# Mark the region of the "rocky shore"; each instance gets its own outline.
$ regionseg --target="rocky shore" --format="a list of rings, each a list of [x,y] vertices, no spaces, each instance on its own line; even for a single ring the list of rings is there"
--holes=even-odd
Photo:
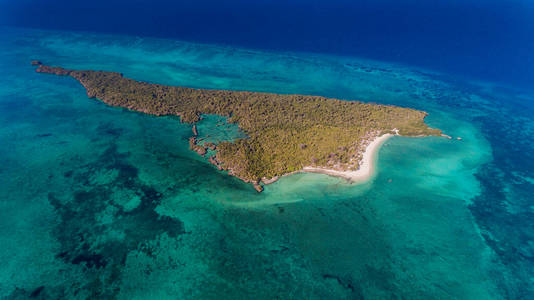
[[[261,185],[259,180],[250,180],[252,179],[242,177],[238,175],[230,168],[226,168],[222,163],[217,160],[217,156],[216,155],[208,157],[208,160],[210,163],[217,167],[217,169],[223,171],[223,170],[228,171],[228,175],[237,177],[243,181],[248,183],[252,183],[254,188],[257,192],[262,192],[263,190],[263,186]]]

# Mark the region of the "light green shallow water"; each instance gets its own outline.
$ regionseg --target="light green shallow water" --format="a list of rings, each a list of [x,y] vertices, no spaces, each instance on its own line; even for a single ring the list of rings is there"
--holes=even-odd
[[[125,299],[294,298],[454,298],[477,299],[502,298],[504,289],[511,290],[506,271],[481,236],[467,205],[480,193],[480,184],[474,175],[478,167],[492,159],[491,148],[475,124],[466,121],[473,111],[458,112],[439,104],[435,94],[456,95],[452,87],[430,75],[397,66],[345,58],[262,52],[165,40],[100,35],[3,29],[1,33],[0,117],[3,165],[0,175],[0,261],[5,262],[0,271],[0,296],[23,297],[37,291],[44,297],[116,297]],[[157,83],[208,88],[310,94],[407,106],[430,112],[426,123],[460,139],[392,137],[381,147],[373,180],[354,186],[340,179],[317,174],[298,174],[281,178],[258,195],[252,187],[222,173],[187,148],[192,128],[171,117],[154,117],[110,107],[87,98],[82,87],[74,79],[36,74],[29,62],[32,58],[69,68],[98,69],[121,72],[128,77]],[[209,118],[199,125],[199,134],[222,140],[241,134],[234,128],[219,135],[212,125],[219,121]]]

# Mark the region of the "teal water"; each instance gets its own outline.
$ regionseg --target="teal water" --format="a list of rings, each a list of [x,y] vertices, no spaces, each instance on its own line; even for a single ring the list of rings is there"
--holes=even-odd
[[[0,29],[0,133],[2,165],[0,179],[0,296],[15,299],[28,297],[57,298],[184,299],[359,298],[472,299],[527,298],[532,295],[534,251],[531,196],[534,191],[533,144],[527,137],[533,132],[532,95],[484,83],[457,82],[439,73],[386,63],[344,57],[253,51],[245,49],[125,36],[4,28]],[[219,171],[187,148],[192,128],[171,117],[154,117],[110,107],[87,97],[83,88],[73,79],[35,73],[29,62],[32,58],[69,68],[117,71],[128,77],[158,83],[193,87],[309,94],[406,106],[429,111],[428,124],[461,139],[392,137],[381,148],[374,177],[364,184],[352,185],[340,179],[317,174],[298,174],[282,178],[258,195],[251,186]],[[209,115],[199,125],[199,134],[217,141],[242,136],[236,126],[214,127],[221,120]]]
[[[237,125],[233,123],[229,123],[226,117],[215,115],[207,115],[205,114],[201,116],[201,121],[197,123],[197,127],[198,137],[200,139],[200,143],[212,143],[217,144],[223,141],[233,141],[237,139],[243,138],[247,138],[247,136]]]

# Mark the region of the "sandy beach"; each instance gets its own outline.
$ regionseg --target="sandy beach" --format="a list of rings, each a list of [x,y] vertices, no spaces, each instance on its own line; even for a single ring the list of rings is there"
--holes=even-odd
[[[361,164],[359,169],[355,171],[341,171],[317,167],[304,167],[302,172],[319,173],[334,176],[345,178],[353,182],[359,182],[364,181],[370,178],[373,173],[374,167],[374,161],[380,147],[386,140],[395,135],[391,134],[385,134],[380,136],[375,139],[367,146],[362,158]]]

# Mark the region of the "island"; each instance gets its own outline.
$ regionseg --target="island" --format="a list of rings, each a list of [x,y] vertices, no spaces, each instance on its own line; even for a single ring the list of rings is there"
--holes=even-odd
[[[413,136],[443,135],[440,130],[431,128],[424,123],[427,112],[394,106],[335,99],[318,96],[191,88],[150,83],[127,78],[116,72],[85,70],[74,70],[43,65],[40,61],[33,61],[32,65],[38,66],[36,72],[69,76],[80,82],[86,90],[88,98],[96,98],[109,105],[158,116],[169,115],[179,116],[181,122],[192,124],[192,135],[189,141],[191,149],[203,156],[211,149],[217,151],[208,160],[220,170],[224,170],[246,182],[252,183],[258,192],[263,190],[261,183],[268,184],[276,181],[279,177],[297,172],[317,172],[356,180],[368,174],[372,164],[372,156],[381,142],[392,135]],[[216,145],[199,143],[196,124],[204,114],[214,114],[227,117],[229,122],[237,124],[246,134],[247,138],[221,142]]]

